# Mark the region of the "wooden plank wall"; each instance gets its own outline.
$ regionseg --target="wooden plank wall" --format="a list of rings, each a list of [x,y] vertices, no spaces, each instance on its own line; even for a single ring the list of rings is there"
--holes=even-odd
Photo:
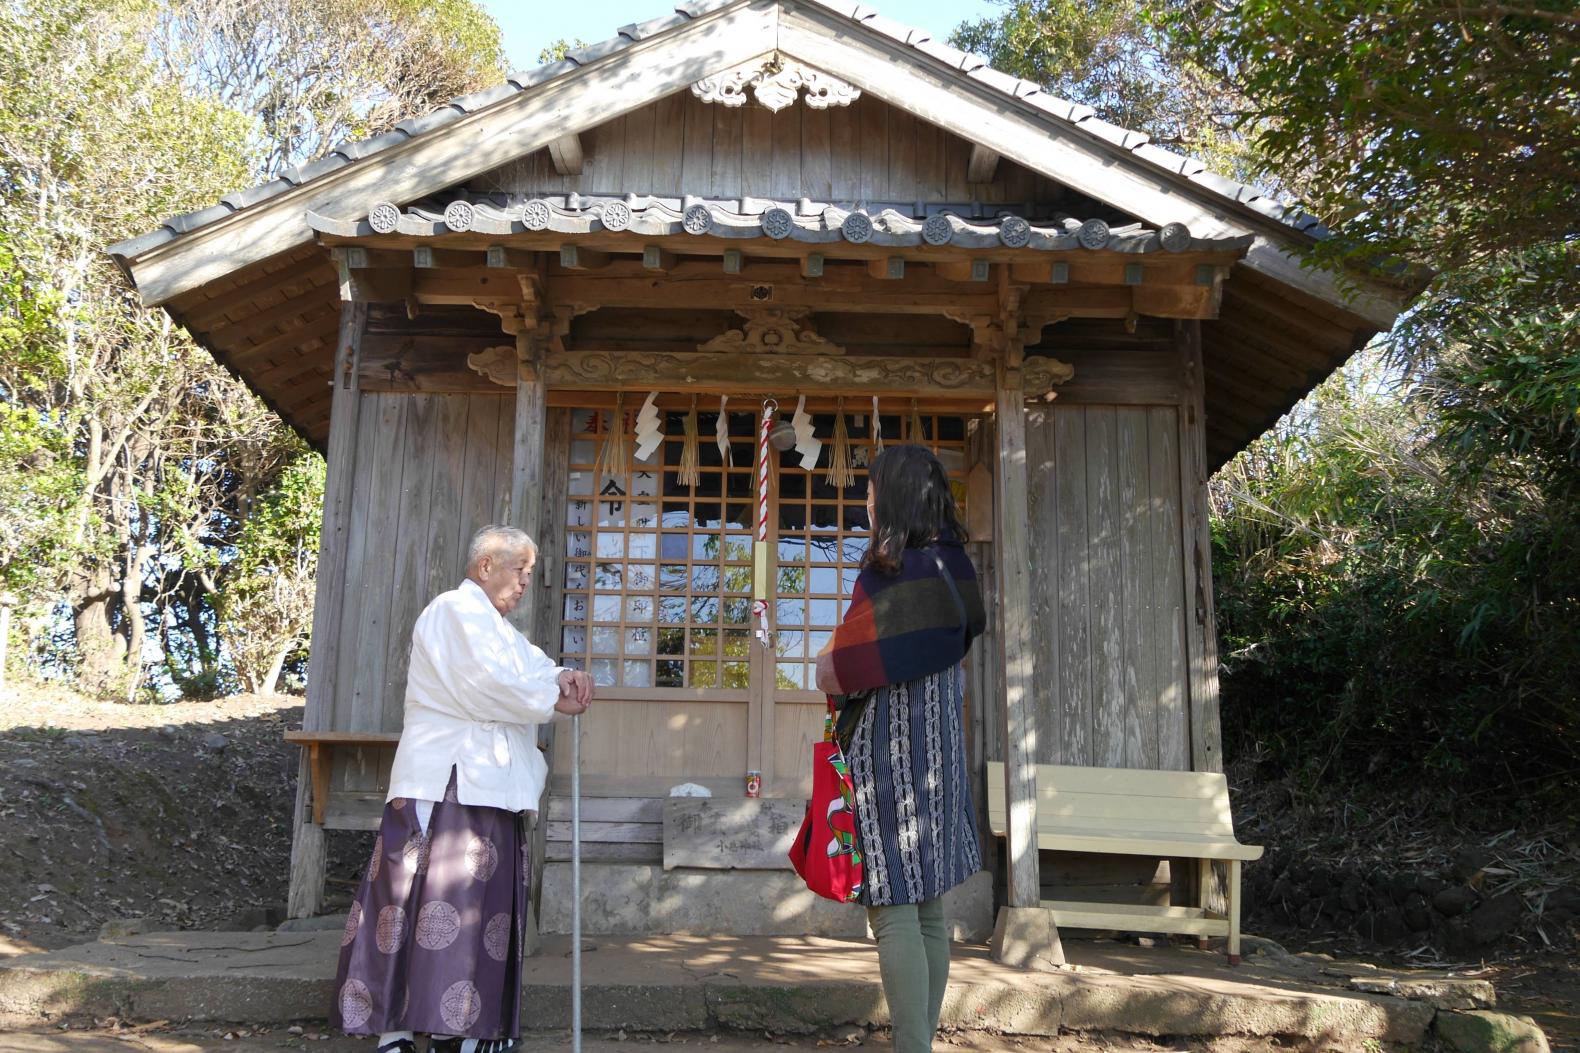
[[[1055,405],[1027,412],[1035,621],[1037,763],[1190,770],[1191,766],[1185,638],[1179,461],[1179,410],[1173,406]]]
[[[970,143],[867,95],[848,106],[815,111],[799,103],[775,114],[757,105],[738,108],[703,103],[687,92],[670,96],[582,133],[584,164],[581,175],[560,176],[546,148],[472,180],[473,191],[521,194],[643,194],[735,198],[743,195],[781,200],[930,202],[1055,203],[1066,193],[1058,184],[1006,160],[1000,162],[992,183],[969,183],[966,177]]]
[[[433,596],[455,586],[463,577],[466,545],[476,528],[505,518],[510,494],[514,409],[507,395],[363,393],[357,421],[355,476],[343,585],[344,595],[333,690],[325,705],[319,726],[333,730],[400,731],[411,630],[417,616]],[[333,775],[337,790],[374,792],[386,785],[389,752],[364,750],[346,756]]]

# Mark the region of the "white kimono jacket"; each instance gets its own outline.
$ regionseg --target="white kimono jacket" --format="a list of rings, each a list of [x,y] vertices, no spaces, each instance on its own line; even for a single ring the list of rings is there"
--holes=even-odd
[[[456,770],[458,799],[462,804],[491,806],[512,811],[537,810],[548,768],[537,745],[535,726],[553,719],[560,692],[557,680],[562,670],[497,612],[480,586],[469,579],[430,602],[415,623],[404,708],[404,727],[394,760],[388,797],[432,801],[443,799],[452,767]]]

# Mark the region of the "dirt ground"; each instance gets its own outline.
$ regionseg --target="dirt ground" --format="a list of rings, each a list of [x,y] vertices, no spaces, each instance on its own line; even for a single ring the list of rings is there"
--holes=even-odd
[[[147,917],[159,928],[248,930],[278,925],[285,902],[297,757],[282,735],[301,721],[300,699],[244,696],[203,703],[132,705],[92,701],[63,690],[22,686],[0,695],[0,957],[92,940],[106,920]],[[1535,950],[1455,965],[1493,981],[1503,1009],[1536,1017],[1559,1048],[1580,1050],[1580,960],[1568,950]],[[283,1033],[247,1035],[100,1030],[82,1033],[54,1031],[0,1034],[0,1051],[39,1053],[109,1049],[170,1053],[204,1050],[304,1049],[332,1053],[368,1048]],[[1426,963],[1390,956],[1326,932],[1265,931],[1292,951],[1322,952],[1385,965]],[[329,893],[331,903],[348,901],[373,837],[346,833],[330,838]],[[1004,1044],[983,1049],[1151,1049],[1180,1047],[1129,1044],[1097,1036],[1074,1046]],[[706,1036],[705,1044],[733,1051],[736,1042],[765,1045],[750,1036]]]
[[[97,1028],[89,1030],[38,1029],[0,1034],[0,1053],[277,1053],[282,1050],[306,1053],[371,1053],[371,1041],[308,1031],[295,1034],[285,1031],[142,1029]],[[825,1036],[780,1036],[734,1032],[659,1034],[589,1034],[583,1037],[585,1053],[634,1053],[654,1045],[689,1053],[743,1053],[772,1050],[800,1053],[819,1050],[860,1049],[865,1053],[890,1053],[889,1035],[853,1028]],[[1269,1048],[1265,1040],[1228,1039],[1211,1042],[1159,1043],[1130,1036],[1091,1034],[1035,1038],[975,1034],[941,1035],[933,1047],[940,1053],[1161,1053],[1165,1051],[1198,1051],[1202,1053],[1259,1053]],[[520,1053],[562,1053],[570,1047],[569,1034],[548,1033],[531,1035],[523,1043]]]

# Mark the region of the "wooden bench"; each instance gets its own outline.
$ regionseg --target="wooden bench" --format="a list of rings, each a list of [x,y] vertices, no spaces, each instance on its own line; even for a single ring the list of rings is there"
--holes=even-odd
[[[1037,827],[1039,848],[1067,852],[1131,855],[1198,860],[1202,901],[1195,907],[1043,900],[1042,907],[1052,910],[1056,925],[1074,928],[1192,934],[1202,938],[1225,934],[1230,964],[1240,961],[1241,863],[1262,857],[1263,847],[1239,844],[1234,834],[1226,776],[1219,773],[1037,765]],[[1003,837],[1007,827],[1003,762],[988,762],[988,819],[993,834]],[[1208,910],[1203,904],[1214,861],[1227,862],[1229,874],[1226,915]]]
[[[319,826],[337,829],[376,829],[383,809],[384,794],[355,794],[356,801],[346,801],[347,808],[337,808],[335,816],[330,814],[331,782],[334,754],[339,749],[393,749],[398,745],[400,734],[395,732],[288,731],[284,735],[286,741],[302,746],[307,752],[311,783],[313,823]]]

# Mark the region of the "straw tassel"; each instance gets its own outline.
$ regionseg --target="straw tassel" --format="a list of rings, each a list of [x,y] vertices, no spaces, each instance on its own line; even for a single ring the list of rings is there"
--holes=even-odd
[[[917,399],[911,399],[911,414],[909,442],[914,443],[922,443],[926,441],[922,417],[919,412],[919,408]]]
[[[623,393],[616,393],[612,425],[604,441],[595,470],[600,479],[612,477],[623,480],[628,472],[628,441],[623,403]]]
[[[690,403],[690,409],[684,420],[684,437],[677,478],[681,485],[693,487],[700,482],[699,462],[697,399],[693,396]]]
[[[884,440],[882,429],[881,418],[879,412],[879,396],[872,396],[872,425],[871,430],[872,440],[872,455],[868,462],[874,461],[884,448]]]
[[[829,485],[842,490],[853,485],[855,481],[855,475],[851,462],[849,438],[845,419],[843,397],[837,403],[833,435],[833,447],[826,479]]]

